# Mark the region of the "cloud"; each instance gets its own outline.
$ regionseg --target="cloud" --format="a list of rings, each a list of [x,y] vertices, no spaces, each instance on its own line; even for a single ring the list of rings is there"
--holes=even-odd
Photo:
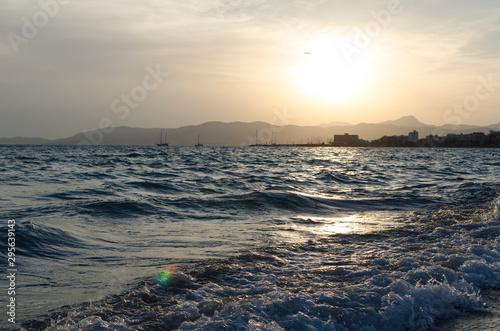
[[[23,16],[29,19],[41,8],[36,1],[8,0],[0,3],[0,78],[2,111],[9,114],[0,125],[0,135],[14,135],[35,118],[50,117],[56,133],[58,120],[64,118],[66,128],[77,131],[83,126],[88,129],[109,111],[109,104],[118,95],[136,85],[143,75],[145,66],[160,64],[172,74],[163,87],[150,96],[143,104],[144,120],[141,125],[150,126],[169,116],[167,112],[155,113],[167,103],[170,109],[184,109],[194,117],[229,121],[249,118],[251,114],[234,112],[237,97],[229,86],[236,86],[241,100],[254,100],[255,114],[262,114],[264,107],[279,107],[293,103],[307,115],[316,104],[314,100],[307,99],[299,100],[299,94],[289,88],[293,85],[289,73],[302,63],[305,49],[315,40],[352,40],[357,27],[363,29],[368,22],[373,21],[373,12],[387,9],[388,1],[378,0],[349,1],[339,0],[195,0],[177,1],[151,0],[69,1],[28,44],[21,44],[19,53],[14,52],[7,37],[10,32],[21,33]],[[402,77],[419,84],[419,90],[426,91],[426,80],[450,80],[462,84],[476,78],[477,74],[498,69],[500,13],[496,10],[499,1],[485,0],[479,4],[464,0],[422,1],[400,0],[404,10],[393,18],[370,43],[365,53],[374,55],[382,84],[374,89],[371,95],[384,94],[387,101],[392,92],[382,86],[395,86],[403,90]],[[172,118],[180,125],[190,121],[172,113]],[[374,99],[365,103],[382,108]],[[355,118],[330,119],[357,122]],[[315,118],[312,123],[331,120]],[[72,118],[79,120],[68,126]],[[30,131],[37,125],[29,125]]]
[[[486,59],[490,59],[497,60],[500,56],[500,43],[496,42],[500,40],[500,22],[497,29],[477,36],[469,41],[462,49],[465,55]]]

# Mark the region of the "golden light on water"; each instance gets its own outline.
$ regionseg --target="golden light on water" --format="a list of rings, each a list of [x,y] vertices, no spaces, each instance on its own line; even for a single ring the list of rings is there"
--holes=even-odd
[[[316,234],[328,235],[333,234],[345,234],[349,233],[358,232],[362,230],[354,221],[355,217],[345,217],[347,218],[336,219],[331,223],[325,224],[319,227],[313,229],[312,232]]]
[[[279,236],[287,241],[296,242],[302,242],[314,237],[320,236],[321,237],[326,236],[367,233],[396,227],[403,225],[404,213],[398,215],[394,212],[380,211],[381,212],[362,213],[356,213],[335,217],[326,217],[307,215],[302,215],[289,219],[279,226],[276,232]]]
[[[296,242],[307,240],[310,235],[317,236],[325,236],[339,234],[360,233],[368,230],[363,226],[362,221],[365,218],[360,215],[353,215],[344,217],[330,218],[307,216],[302,216],[285,223],[282,231],[277,230],[276,233],[278,233],[280,237]]]

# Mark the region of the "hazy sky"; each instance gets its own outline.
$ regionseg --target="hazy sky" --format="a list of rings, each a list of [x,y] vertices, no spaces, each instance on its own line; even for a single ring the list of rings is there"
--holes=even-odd
[[[278,124],[314,125],[330,121],[361,122],[380,122],[412,114],[426,124],[490,124],[500,122],[500,0],[423,0],[419,1],[337,0],[189,0],[179,1],[157,0],[1,0],[0,9],[0,137],[33,136],[60,138],[102,126],[175,127],[212,121],[273,121]],[[286,118],[276,120],[276,112],[287,113]]]

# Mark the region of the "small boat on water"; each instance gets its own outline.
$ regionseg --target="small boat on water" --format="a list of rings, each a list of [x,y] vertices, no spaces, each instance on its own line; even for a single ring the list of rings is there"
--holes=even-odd
[[[194,146],[199,147],[203,146],[203,144],[200,144],[200,136],[198,133],[198,141],[196,145]]]
[[[167,142],[167,134],[165,134],[165,137],[163,141],[163,130],[161,130],[160,138],[160,142],[155,145],[160,146],[169,146],[169,144]]]

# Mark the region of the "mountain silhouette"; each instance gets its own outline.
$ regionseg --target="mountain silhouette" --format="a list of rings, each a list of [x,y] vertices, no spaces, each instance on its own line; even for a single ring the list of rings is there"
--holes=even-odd
[[[197,143],[198,135],[205,146],[246,146],[254,144],[269,144],[273,142],[279,144],[286,144],[327,143],[332,140],[334,135],[357,134],[361,139],[372,140],[385,136],[400,135],[406,135],[414,130],[418,131],[421,138],[431,134],[443,136],[449,133],[462,133],[483,132],[488,134],[490,130],[500,130],[500,123],[487,126],[455,125],[436,126],[423,124],[413,116],[406,116],[396,120],[377,123],[362,123],[354,125],[346,125],[338,122],[331,126],[326,127],[318,126],[303,126],[295,125],[277,126],[263,122],[234,122],[230,123],[218,122],[209,122],[198,125],[193,125],[176,128],[136,128],[123,126],[105,130],[95,130],[79,133],[70,137],[52,140],[40,138],[26,138],[22,137],[10,138],[0,138],[0,144],[7,145],[134,145],[154,146],[158,143],[161,132],[168,135],[168,142],[170,146],[193,146]]]
[[[411,115],[407,116],[405,116],[400,118],[396,120],[391,120],[378,123],[381,124],[389,124],[398,126],[413,127],[417,128],[427,126],[427,125],[421,122],[415,117]]]

